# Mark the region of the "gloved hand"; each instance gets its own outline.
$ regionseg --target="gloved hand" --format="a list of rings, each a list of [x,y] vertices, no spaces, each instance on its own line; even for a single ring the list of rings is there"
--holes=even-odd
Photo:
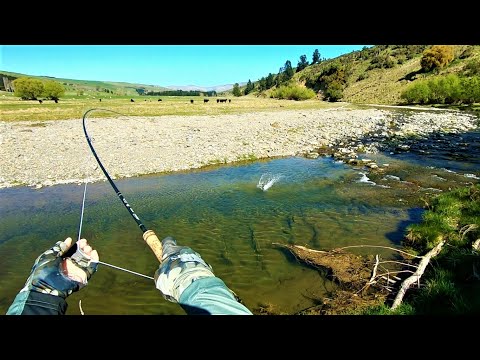
[[[59,241],[51,248],[47,250],[38,257],[34,264],[30,275],[21,291],[32,291],[49,294],[65,298],[71,294],[87,285],[88,280],[97,269],[99,258],[97,251],[92,249],[84,238],[76,242],[77,249],[71,257],[64,258],[64,255],[72,245],[72,238],[68,237],[65,241]]]
[[[154,276],[156,288],[160,290],[164,298],[174,303],[178,303],[180,297],[183,292],[192,282],[201,278],[214,276],[211,266],[206,263],[197,252],[186,246],[177,246],[175,240],[171,237],[166,237],[162,242],[163,253],[162,257],[162,261]]]

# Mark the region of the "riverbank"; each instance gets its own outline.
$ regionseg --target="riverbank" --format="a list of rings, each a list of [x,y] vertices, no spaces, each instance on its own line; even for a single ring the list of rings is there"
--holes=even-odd
[[[99,156],[112,178],[133,177],[146,174],[170,172],[199,168],[210,165],[265,158],[316,154],[328,148],[345,148],[344,153],[361,151],[366,153],[379,151],[373,139],[424,137],[437,132],[461,133],[477,128],[478,117],[457,111],[439,112],[413,111],[404,116],[398,116],[398,111],[383,109],[363,109],[329,108],[246,113],[224,115],[96,118],[87,120],[87,129]],[[16,186],[30,186],[38,188],[58,184],[105,180],[89,149],[83,132],[81,119],[56,121],[0,121],[0,188]],[[370,141],[359,145],[364,138]]]

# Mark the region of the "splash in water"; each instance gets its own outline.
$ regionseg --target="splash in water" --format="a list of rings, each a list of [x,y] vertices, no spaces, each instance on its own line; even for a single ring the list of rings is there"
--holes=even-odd
[[[264,173],[261,177],[257,185],[257,189],[258,187],[264,191],[266,191],[283,176],[279,175],[275,175],[268,173]]]

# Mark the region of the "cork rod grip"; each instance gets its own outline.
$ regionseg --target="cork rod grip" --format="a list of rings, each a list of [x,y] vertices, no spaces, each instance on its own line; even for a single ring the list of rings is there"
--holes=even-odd
[[[160,263],[162,260],[162,256],[163,252],[162,249],[162,245],[160,241],[156,235],[153,230],[147,230],[147,231],[143,233],[143,238],[148,245],[154,253]]]

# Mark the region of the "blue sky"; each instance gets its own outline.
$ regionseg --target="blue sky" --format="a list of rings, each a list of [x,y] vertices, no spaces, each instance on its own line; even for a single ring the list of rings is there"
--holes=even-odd
[[[85,80],[118,81],[151,85],[167,86],[178,85],[213,86],[257,80],[271,72],[276,74],[286,61],[290,60],[294,68],[297,64],[301,55],[305,55],[310,63],[314,50],[318,49],[322,58],[333,58],[371,45],[146,45],[96,45],[92,46],[82,45],[0,45],[0,70],[36,75]]]

